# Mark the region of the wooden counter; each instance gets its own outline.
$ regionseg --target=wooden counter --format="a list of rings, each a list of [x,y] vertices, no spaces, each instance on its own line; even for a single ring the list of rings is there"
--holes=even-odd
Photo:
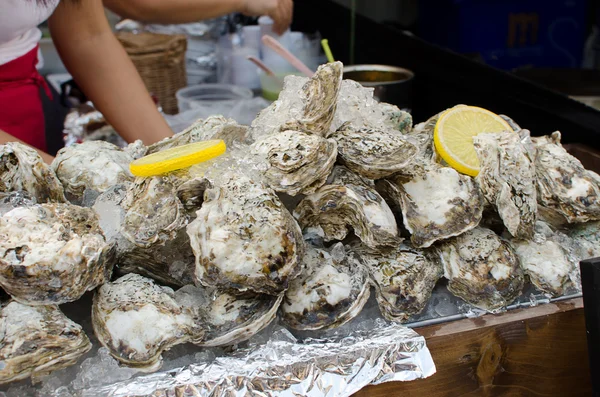
[[[357,393],[355,397],[424,396],[428,397],[455,396],[592,396],[590,377],[585,322],[582,298],[511,311],[500,315],[487,315],[474,319],[466,319],[449,323],[415,329],[420,334],[425,336],[438,372],[428,379],[409,382],[393,382],[381,385],[368,387]]]

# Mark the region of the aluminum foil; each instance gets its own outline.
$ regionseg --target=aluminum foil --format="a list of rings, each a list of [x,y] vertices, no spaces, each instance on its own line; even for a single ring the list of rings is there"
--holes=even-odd
[[[409,328],[377,319],[361,330],[355,330],[351,333],[334,333],[323,339],[309,339],[299,342],[285,330],[278,331],[287,333],[287,338],[271,339],[262,345],[240,349],[227,356],[216,358],[213,362],[188,366],[174,370],[151,374],[92,390],[81,391],[80,397],[98,397],[103,396],[122,397],[145,396],[161,397],[224,396],[230,397],[251,395],[280,397],[305,396],[349,396],[368,385],[396,381],[409,381],[428,377],[434,374],[436,369],[424,338]]]

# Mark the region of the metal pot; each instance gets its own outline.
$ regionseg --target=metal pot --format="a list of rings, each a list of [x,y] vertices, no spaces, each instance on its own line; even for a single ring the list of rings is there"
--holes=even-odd
[[[412,108],[412,93],[414,77],[414,73],[410,70],[394,66],[380,65],[353,65],[344,68],[344,79],[350,79],[358,82],[365,87],[370,87],[374,88],[374,96],[378,101],[390,103],[396,105],[404,110],[410,111]]]

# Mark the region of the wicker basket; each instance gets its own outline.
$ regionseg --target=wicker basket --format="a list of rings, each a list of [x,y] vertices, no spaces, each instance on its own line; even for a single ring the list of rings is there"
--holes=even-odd
[[[167,35],[145,32],[137,34],[126,32],[121,32],[116,35],[136,67],[150,93],[157,97],[164,112],[168,114],[175,114],[179,112],[175,93],[186,85],[185,54],[187,46],[187,38],[183,35]]]

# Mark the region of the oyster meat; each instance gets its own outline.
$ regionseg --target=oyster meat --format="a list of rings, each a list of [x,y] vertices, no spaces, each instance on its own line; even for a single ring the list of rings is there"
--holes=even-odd
[[[494,206],[510,234],[515,237],[526,239],[532,237],[537,215],[536,175],[533,160],[521,142],[519,135],[513,132],[502,132],[500,133],[482,133],[473,138],[474,146],[480,161],[480,171],[476,179],[487,201]]]
[[[66,202],[62,185],[49,165],[45,164],[40,155],[33,149],[25,145],[14,142],[0,145],[0,192],[24,191],[28,193],[40,203],[53,202]]]
[[[328,329],[338,327],[348,322],[358,315],[369,298],[370,292],[370,285],[367,271],[356,261],[352,261],[345,255],[343,245],[339,243],[332,248],[331,254],[325,250],[308,246],[303,262],[304,267],[302,275],[290,283],[290,288],[286,292],[281,308],[282,320],[286,326],[299,330],[311,330]]]
[[[13,301],[4,304],[0,310],[0,361],[2,365],[0,371],[0,384],[26,379],[31,376],[34,381],[39,378],[53,371],[68,367],[76,363],[80,357],[91,349],[91,343],[79,325],[73,322],[64,315],[57,306],[28,306]]]
[[[102,141],[89,141],[61,149],[52,163],[52,168],[64,187],[66,197],[75,204],[82,204],[84,197],[84,191],[89,190],[93,191],[96,195],[101,193],[113,185],[133,181],[133,177],[129,171],[129,164],[134,160],[132,156],[118,147],[110,143]]]
[[[197,218],[186,228],[196,259],[196,281],[202,285],[228,289],[278,295],[286,289],[289,282],[300,273],[300,264],[303,248],[303,243],[301,231],[293,218],[271,189],[247,176],[237,173],[229,172],[222,175],[218,185],[205,191],[204,204],[197,213]]]
[[[390,321],[405,322],[411,316],[419,313],[425,308],[438,281],[443,275],[443,270],[440,261],[430,252],[412,248],[404,243],[395,248],[383,251],[369,249],[365,247],[354,247],[351,252],[368,270],[372,283],[375,287],[377,300],[382,316]]]
[[[327,184],[302,200],[293,212],[302,229],[319,226],[323,229],[325,241],[343,240],[347,236],[350,226],[364,244],[372,248],[384,246],[394,246],[401,241],[398,236],[398,228],[393,213],[383,198],[367,183],[344,167],[336,166]]]
[[[14,209],[0,218],[0,284],[16,301],[31,305],[43,305],[60,304],[77,300],[87,291],[92,290],[109,279],[111,275],[115,256],[114,244],[107,243],[98,224],[98,219],[93,210],[69,204],[42,204]]]
[[[476,228],[444,243],[438,248],[444,269],[444,276],[449,280],[448,287],[450,292],[476,307],[492,312],[496,311],[508,305],[521,294],[524,283],[524,276],[517,257],[510,245],[490,230],[482,228]]]
[[[431,166],[425,168],[422,172],[412,177],[397,176],[377,182],[377,189],[388,201],[392,202],[402,210],[404,227],[411,233],[411,242],[417,247],[430,247],[434,242],[456,236],[476,227],[481,220],[484,206],[484,199],[478,187],[472,178],[461,174],[449,167]]]

